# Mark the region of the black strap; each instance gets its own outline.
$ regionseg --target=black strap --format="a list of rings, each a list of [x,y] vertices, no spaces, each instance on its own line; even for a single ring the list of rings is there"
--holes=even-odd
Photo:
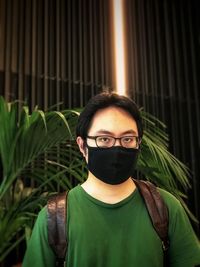
[[[56,256],[56,266],[64,266],[65,264],[65,259],[67,248],[66,229],[66,224],[67,204],[67,200],[66,202],[68,192],[69,191],[50,197],[47,204],[47,209],[48,213],[47,217],[48,231],[48,238],[49,244],[52,248]]]
[[[133,179],[140,192],[144,200],[153,225],[156,231],[162,242],[162,246],[164,255],[164,267],[169,266],[168,250],[169,248],[168,227],[169,218],[168,217],[168,209],[155,185],[148,181],[138,180]]]

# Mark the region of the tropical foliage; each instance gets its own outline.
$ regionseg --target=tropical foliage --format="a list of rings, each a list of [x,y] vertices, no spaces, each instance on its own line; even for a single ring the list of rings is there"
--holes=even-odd
[[[77,119],[78,113],[74,111],[64,111],[63,113],[55,111],[45,112],[36,108],[30,115],[28,106],[24,106],[20,109],[20,103],[16,102],[7,104],[1,96],[0,101],[0,156],[2,167],[2,172],[0,178],[0,263],[8,254],[24,237],[24,227],[30,227],[33,220],[36,209],[44,203],[46,196],[45,192],[49,192],[58,191],[60,186],[64,188],[72,187],[71,180],[76,179],[82,181],[83,177],[79,172],[82,168],[83,164],[74,143],[73,137],[74,135],[73,129]],[[73,160],[69,160],[72,156]]]
[[[189,210],[187,206],[184,201],[185,198],[187,198],[186,192],[190,187],[190,172],[186,165],[185,165],[172,154],[169,151],[169,137],[167,133],[166,125],[152,115],[141,110],[143,120],[144,130],[144,134],[141,147],[141,151],[139,160],[137,165],[137,169],[142,175],[146,179],[154,183],[158,186],[170,192],[174,195],[179,199],[191,218],[192,219],[197,222],[196,218],[193,215]]]
[[[81,157],[75,142],[75,128],[79,114],[76,110],[52,111],[45,112],[36,108],[30,113],[28,107],[18,102],[8,103],[1,96],[0,101],[0,159],[2,166],[2,174],[0,174],[0,262],[9,254],[11,250],[19,244],[30,232],[35,215],[40,207],[44,205],[47,197],[50,193],[68,188],[72,188],[77,182],[82,182],[86,177],[86,171],[85,164]],[[174,194],[183,201],[184,192],[189,186],[188,175],[188,171],[184,164],[183,164],[168,151],[168,145],[169,141],[164,124],[149,114],[141,111],[145,127],[143,141],[141,147],[141,151],[137,167],[140,174],[155,183],[159,186],[166,189]]]

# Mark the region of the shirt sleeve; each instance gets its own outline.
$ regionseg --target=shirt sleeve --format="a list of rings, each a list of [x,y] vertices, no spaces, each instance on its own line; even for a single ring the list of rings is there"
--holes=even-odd
[[[200,242],[195,234],[188,217],[184,209],[178,200],[174,200],[174,202],[170,209],[174,211],[169,212],[169,220],[170,224],[169,228],[170,248],[169,252],[170,254],[170,267],[191,267],[200,266]]]
[[[55,257],[54,253],[49,245],[48,241],[47,222],[47,209],[45,206],[40,212],[37,219],[35,224],[33,230],[31,237],[28,243],[27,249],[25,254],[23,262],[22,267],[28,267],[32,266],[43,267],[54,267],[55,265]]]

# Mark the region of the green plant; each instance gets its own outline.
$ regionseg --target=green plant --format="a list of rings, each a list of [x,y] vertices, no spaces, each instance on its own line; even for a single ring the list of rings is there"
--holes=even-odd
[[[84,161],[82,159],[75,141],[75,129],[79,113],[74,110],[65,110],[60,112],[54,111],[50,111],[44,112],[36,107],[31,114],[28,108],[25,104],[20,108],[19,102],[8,103],[0,96],[0,160],[2,163],[2,176],[0,176],[0,262],[25,238],[30,231],[33,221],[40,207],[44,204],[49,193],[73,187],[74,181],[81,182],[86,178],[87,174]],[[140,155],[137,166],[139,173],[155,183],[159,186],[171,192],[179,198],[187,209],[182,198],[189,185],[189,173],[187,167],[183,164],[168,151],[168,145],[169,141],[165,125],[157,119],[149,114],[141,111],[144,122],[144,135]]]
[[[43,204],[48,192],[58,191],[60,186],[64,188],[72,187],[70,179],[78,179],[82,181],[83,178],[75,168],[81,169],[83,165],[73,139],[73,124],[76,120],[78,113],[74,111],[66,111],[62,113],[55,111],[44,112],[36,107],[30,115],[28,107],[24,105],[20,110],[19,102],[8,103],[0,96],[0,157],[2,165],[2,173],[0,177],[0,263],[8,254],[24,237],[24,229],[30,226],[30,221],[32,221],[39,206]],[[21,196],[16,197],[18,190]],[[68,160],[73,156],[74,160]],[[46,196],[43,192],[47,192]]]
[[[179,160],[171,153],[170,153],[168,148],[169,144],[169,137],[166,131],[166,125],[152,115],[141,110],[141,114],[143,119],[144,129],[144,134],[141,147],[141,151],[137,166],[137,170],[148,180],[154,183],[158,186],[170,192],[174,195],[179,199],[186,210],[191,219],[197,222],[196,218],[194,216],[190,211],[184,201],[187,197],[186,193],[190,186],[189,177],[190,179],[190,172],[187,166],[185,165]]]

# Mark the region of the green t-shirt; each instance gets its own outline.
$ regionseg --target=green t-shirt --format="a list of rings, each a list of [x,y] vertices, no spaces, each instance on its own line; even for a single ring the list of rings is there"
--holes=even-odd
[[[66,258],[67,267],[163,267],[163,254],[161,242],[151,223],[146,207],[137,188],[129,197],[115,204],[108,204],[91,197],[80,185],[69,191],[68,202],[68,247]],[[200,264],[200,245],[194,233],[188,218],[178,200],[169,193],[160,189],[160,191],[169,209],[169,229],[170,247],[169,254],[171,267],[193,267]],[[32,266],[41,267],[55,267],[55,257],[48,243],[47,230],[47,211],[45,206],[40,212],[37,220],[30,240],[28,246],[23,263],[23,267],[28,267]]]

